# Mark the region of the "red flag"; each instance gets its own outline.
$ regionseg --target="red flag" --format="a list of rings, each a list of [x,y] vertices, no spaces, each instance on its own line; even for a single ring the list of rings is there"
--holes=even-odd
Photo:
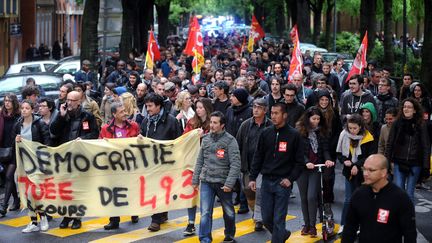
[[[353,65],[345,81],[346,83],[350,78],[350,77],[356,74],[362,74],[367,64],[366,58],[368,45],[368,37],[367,31],[366,31],[363,39],[359,49],[354,60]]]
[[[150,31],[149,35],[149,39],[147,48],[146,59],[146,67],[152,69],[153,69],[154,63],[154,61],[156,61],[160,59],[160,53],[156,40],[154,36],[153,31]]]
[[[200,31],[200,27],[197,18],[194,16],[191,22],[189,27],[189,31],[188,40],[185,48],[184,53],[190,56],[194,56],[194,49],[199,53],[203,54],[203,39],[202,34]]]
[[[265,36],[265,32],[264,31],[257,20],[256,19],[254,15],[252,17],[251,28],[249,36],[248,45],[248,51],[251,52],[253,51],[253,45],[262,38],[266,37]]]
[[[302,74],[303,65],[303,61],[302,54],[300,49],[300,45],[298,32],[297,25],[294,25],[294,26],[290,33],[291,39],[294,45],[290,66],[288,81],[292,83],[293,76],[296,74]]]

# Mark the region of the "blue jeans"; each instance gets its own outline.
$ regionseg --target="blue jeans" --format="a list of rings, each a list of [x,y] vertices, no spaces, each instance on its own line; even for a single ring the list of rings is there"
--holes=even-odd
[[[189,208],[187,209],[188,217],[188,223],[193,224],[195,224],[195,222],[197,207],[195,206],[191,208]]]
[[[211,183],[201,182],[200,193],[200,205],[201,215],[199,233],[199,238],[201,243],[207,243],[212,242],[212,238],[211,234],[212,228],[212,218],[215,196],[218,196],[221,202],[223,210],[223,215],[225,226],[225,237],[230,237],[234,239],[236,229],[235,222],[235,215],[234,208],[232,200],[232,192],[224,192],[221,188],[224,184],[216,183]]]
[[[273,179],[267,178],[263,176],[261,191],[261,196],[263,200],[261,202],[261,210],[263,221],[264,226],[269,230],[272,235],[271,242],[274,243],[281,243],[285,242],[288,232],[285,227],[286,227],[286,218],[290,194],[292,187],[286,188],[281,186],[280,183],[281,179]]]
[[[348,210],[351,198],[351,197],[353,193],[357,187],[353,182],[346,179],[345,180],[345,197],[343,209],[341,219],[341,225],[344,225],[346,220],[346,217]]]
[[[410,167],[411,172],[407,174],[401,172],[399,168],[399,164],[395,163],[394,164],[394,183],[399,187],[406,191],[412,202],[414,203],[414,193],[416,184],[421,172],[421,167],[418,166]]]

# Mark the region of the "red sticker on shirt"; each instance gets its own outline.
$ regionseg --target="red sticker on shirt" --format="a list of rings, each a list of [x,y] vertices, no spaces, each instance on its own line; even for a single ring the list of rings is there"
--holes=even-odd
[[[89,130],[89,126],[88,121],[83,121],[82,126],[84,131],[85,130]]]
[[[429,113],[425,112],[424,111],[423,118],[425,120],[429,120]]]
[[[389,210],[382,209],[380,208],[378,212],[377,218],[377,222],[387,224],[388,222],[389,216],[389,212],[390,214]]]
[[[287,150],[287,142],[279,142],[278,151],[281,152],[286,152]]]
[[[217,158],[221,158],[220,159],[224,158],[224,153],[225,153],[224,149],[218,149],[216,152],[216,154]]]

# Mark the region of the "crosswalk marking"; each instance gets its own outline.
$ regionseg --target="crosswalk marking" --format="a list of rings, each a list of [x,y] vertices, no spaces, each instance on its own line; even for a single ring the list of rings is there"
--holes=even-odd
[[[29,216],[22,216],[20,217],[19,217],[2,221],[0,221],[0,224],[13,227],[23,227],[29,224],[30,222],[31,221]],[[55,218],[59,218],[57,217],[52,217]]]
[[[253,219],[250,219],[239,222],[236,223],[236,231],[235,238],[240,237],[247,234],[253,233],[255,224]],[[224,229],[226,228],[222,227],[212,231],[212,234],[213,242],[222,242],[224,238]],[[194,236],[189,238],[174,242],[177,243],[199,243],[199,238],[198,236]],[[296,217],[291,215],[287,215],[286,219],[287,221],[296,218]]]
[[[161,230],[155,232],[151,232],[146,228],[136,230],[124,233],[118,234],[113,235],[90,242],[91,243],[116,243],[131,242],[139,240],[145,239],[164,234],[172,232],[186,227],[188,218],[186,215],[182,217],[166,222],[168,223],[161,224]],[[213,219],[218,219],[223,216],[223,212],[221,207],[215,207],[213,213]],[[196,221],[198,223],[201,215],[197,212]]]
[[[322,233],[321,235],[322,224],[320,223],[316,225],[316,226],[318,234],[317,237],[313,238],[311,236],[307,235],[304,235],[306,236],[301,235],[301,230],[296,231],[292,233],[290,237],[286,242],[287,243],[311,243],[318,242],[322,240]],[[336,233],[339,229],[340,225],[339,224],[335,224],[335,227],[334,232]],[[267,241],[267,243],[270,243],[270,241]]]
[[[85,221],[82,222],[82,226],[80,229],[72,230],[69,228],[65,229],[55,228],[49,230],[43,233],[63,238],[66,237],[83,233],[94,230],[103,228],[103,226],[109,222],[109,217],[100,217],[102,218],[97,218]],[[131,217],[129,216],[121,216],[120,219],[121,222],[127,222],[131,221]],[[69,225],[69,227],[72,223],[72,221]]]

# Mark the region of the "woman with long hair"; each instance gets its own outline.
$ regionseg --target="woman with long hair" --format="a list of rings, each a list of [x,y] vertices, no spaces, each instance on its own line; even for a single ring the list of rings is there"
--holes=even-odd
[[[194,129],[199,129],[201,137],[209,132],[210,128],[210,115],[213,111],[212,101],[208,98],[201,98],[195,103],[196,110],[195,114],[192,118],[188,120],[186,126],[184,130],[184,134]],[[188,224],[184,232],[184,236],[192,236],[195,232],[195,226],[196,206],[188,209]]]
[[[374,144],[374,138],[370,132],[365,127],[363,118],[358,114],[352,114],[348,116],[345,128],[340,134],[336,150],[338,154],[338,159],[343,165],[342,173],[345,178],[345,199],[343,208],[339,233],[343,232],[343,225],[345,224],[346,216],[350,202],[351,196],[355,189],[360,186],[363,181],[362,168],[364,162],[368,156],[376,152]]]
[[[125,112],[128,117],[128,120],[134,121],[138,123],[140,125],[143,119],[144,118],[139,109],[137,105],[136,99],[133,94],[129,93],[130,92],[125,92],[120,95],[120,99],[125,109]]]
[[[12,150],[11,159],[8,161],[4,161],[3,165],[5,169],[5,192],[3,202],[0,206],[0,215],[5,216],[7,212],[8,208],[9,200],[12,194],[14,200],[13,205],[9,210],[14,212],[20,208],[20,203],[14,178],[16,167],[16,163],[14,159],[13,149],[15,144],[15,134],[13,133],[13,129],[14,125],[20,116],[20,107],[16,94],[9,93],[4,96],[4,102],[0,114],[0,148],[5,149]]]
[[[110,122],[112,118],[111,109],[111,105],[114,101],[113,91],[115,87],[116,87],[114,83],[107,83],[104,88],[104,95],[100,106],[100,110],[103,121],[103,124],[106,124]]]
[[[30,100],[24,100],[21,104],[21,116],[15,124],[13,129],[13,133],[15,136],[15,142],[20,143],[23,138],[28,140],[37,142],[41,143],[45,145],[51,145],[49,130],[48,125],[43,121],[41,117],[35,116],[32,112],[34,108],[34,103]],[[35,232],[40,230],[45,231],[49,228],[47,217],[43,211],[35,211],[29,210],[29,215],[32,221],[21,232],[26,233]],[[39,213],[40,217],[40,229],[38,226],[37,217],[36,213]],[[36,208],[33,204],[32,207]]]
[[[317,237],[317,230],[315,226],[316,222],[318,205],[318,198],[320,186],[320,175],[315,166],[317,164],[321,164],[325,163],[328,168],[334,166],[334,162],[330,160],[330,156],[328,146],[328,131],[326,121],[320,109],[316,107],[310,107],[302,116],[295,126],[302,136],[305,150],[304,158],[306,168],[301,174],[297,181],[300,194],[302,212],[304,221],[304,225],[301,232],[302,235],[311,235],[311,237]]]
[[[174,105],[174,114],[172,114],[176,117],[180,124],[183,131],[185,129],[187,121],[192,118],[195,114],[195,112],[192,107],[192,101],[190,93],[186,90],[185,91],[181,91],[177,96],[177,98]]]
[[[423,118],[423,110],[420,104],[416,99],[409,97],[402,101],[396,121],[392,125],[390,131],[386,149],[386,156],[390,162],[394,163],[394,170],[393,172],[395,184],[406,191],[413,202],[414,200],[414,192],[417,181],[420,176],[427,177],[429,176],[430,161],[430,141],[427,130],[426,124]]]

